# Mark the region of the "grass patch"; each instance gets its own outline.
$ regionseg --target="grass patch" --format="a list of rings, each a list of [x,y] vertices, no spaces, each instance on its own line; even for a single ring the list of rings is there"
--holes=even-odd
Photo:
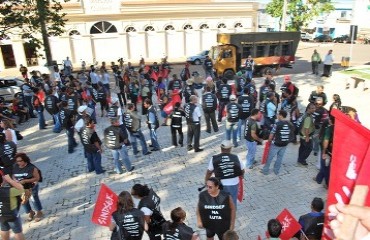
[[[356,69],[344,70],[340,72],[347,75],[349,75],[352,77],[355,77],[367,80],[370,80],[370,68],[365,68],[361,69]]]

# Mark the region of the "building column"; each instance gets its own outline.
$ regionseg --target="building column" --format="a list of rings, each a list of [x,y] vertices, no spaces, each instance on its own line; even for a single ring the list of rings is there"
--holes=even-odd
[[[28,64],[26,58],[23,42],[23,40],[18,40],[20,41],[13,41],[12,45],[14,57],[15,59],[16,65],[18,68],[20,64],[23,64],[24,66],[28,66]]]

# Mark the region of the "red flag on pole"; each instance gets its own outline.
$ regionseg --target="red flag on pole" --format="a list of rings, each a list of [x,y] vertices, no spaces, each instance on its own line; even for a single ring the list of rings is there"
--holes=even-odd
[[[101,184],[101,186],[95,206],[94,211],[92,217],[92,222],[99,225],[105,226],[109,226],[111,222],[111,216],[114,211],[116,211],[117,207],[118,197],[113,191],[104,184]]]
[[[292,238],[301,228],[301,226],[299,223],[290,212],[286,209],[284,209],[277,217],[276,219],[281,223],[282,227],[282,231],[279,237],[282,240],[288,240]]]
[[[268,140],[265,144],[264,150],[262,158],[261,164],[265,164],[267,160],[269,152],[270,146],[271,146],[271,142],[269,141]]]
[[[243,176],[239,176],[239,179],[238,192],[237,198],[240,203],[242,202],[244,193],[243,180]]]
[[[333,109],[331,113],[335,118],[334,134],[330,179],[326,209],[324,228],[323,232],[322,239],[329,240],[334,239],[333,233],[329,226],[330,218],[328,215],[328,206],[338,203],[348,204],[354,189],[355,184],[370,185],[370,168],[365,166],[364,161],[365,159],[370,160],[370,131],[357,122],[351,119],[343,113],[336,109]],[[364,206],[370,206],[370,200],[368,195]]]

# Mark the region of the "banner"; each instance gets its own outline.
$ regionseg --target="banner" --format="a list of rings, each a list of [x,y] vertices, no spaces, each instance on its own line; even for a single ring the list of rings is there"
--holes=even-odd
[[[281,223],[282,227],[282,231],[279,237],[282,240],[289,240],[301,229],[301,225],[299,223],[290,212],[286,209],[284,209],[277,217],[276,219]]]
[[[244,181],[243,176],[239,176],[238,192],[237,196],[237,200],[241,203],[243,199],[244,194],[243,179]]]
[[[261,164],[265,164],[267,160],[269,152],[270,146],[271,146],[271,142],[270,141],[266,141],[263,154]]]
[[[331,113],[335,118],[333,147],[328,197],[326,207],[325,220],[322,239],[328,240],[334,239],[333,233],[329,226],[330,216],[328,216],[328,206],[338,203],[348,204],[354,189],[355,184],[370,185],[370,178],[368,177],[370,173],[370,168],[366,167],[362,168],[365,159],[370,160],[370,151],[369,147],[370,143],[370,131],[357,122],[353,120],[337,109],[333,109]],[[370,200],[368,195],[364,206],[370,206]]]
[[[101,184],[101,186],[95,206],[94,211],[92,217],[92,222],[99,225],[105,226],[109,226],[111,222],[111,216],[114,211],[116,211],[117,207],[118,197],[113,191],[104,184]]]

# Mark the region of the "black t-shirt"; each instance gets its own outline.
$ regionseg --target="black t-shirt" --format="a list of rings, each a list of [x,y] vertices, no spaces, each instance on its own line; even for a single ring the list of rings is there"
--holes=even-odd
[[[166,240],[191,240],[194,233],[193,229],[185,224],[184,223],[180,223],[175,225],[171,229],[171,223],[169,222],[165,222],[162,227],[163,231],[163,239]]]

